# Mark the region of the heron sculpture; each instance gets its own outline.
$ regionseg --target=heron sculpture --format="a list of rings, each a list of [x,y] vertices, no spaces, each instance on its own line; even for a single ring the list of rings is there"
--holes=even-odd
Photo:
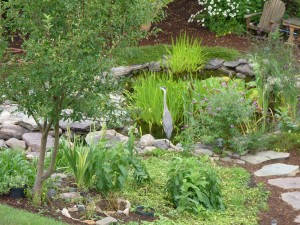
[[[171,114],[168,108],[166,98],[167,91],[165,87],[160,87],[160,88],[164,93],[164,97],[163,104],[164,102],[163,119],[162,121],[163,125],[164,131],[168,140],[169,140],[169,146],[170,144],[170,140],[172,133],[173,127]]]

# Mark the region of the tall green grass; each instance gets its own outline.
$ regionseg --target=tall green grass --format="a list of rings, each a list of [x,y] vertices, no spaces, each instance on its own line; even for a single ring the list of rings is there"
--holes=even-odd
[[[128,106],[131,110],[132,116],[135,120],[147,122],[150,132],[153,125],[157,125],[161,126],[161,123],[163,115],[163,93],[159,86],[165,86],[167,90],[167,104],[172,116],[173,123],[180,121],[182,117],[183,103],[182,93],[186,91],[186,83],[183,81],[177,81],[173,80],[172,76],[164,74],[158,75],[154,73],[148,73],[141,78],[136,81],[133,88],[134,89],[133,93],[126,92],[130,101]]]
[[[205,60],[205,55],[202,48],[201,44],[201,40],[197,38],[194,39],[188,36],[184,33],[179,36],[175,41],[172,38],[172,50],[167,49],[169,57],[167,61],[167,64],[172,73],[176,74],[186,72],[190,73],[194,73],[200,70],[204,66]]]

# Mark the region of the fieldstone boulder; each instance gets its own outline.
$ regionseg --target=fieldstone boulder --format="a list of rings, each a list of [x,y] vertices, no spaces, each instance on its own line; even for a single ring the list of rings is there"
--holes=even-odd
[[[41,148],[41,140],[42,134],[40,133],[24,133],[22,137],[28,147],[30,147],[31,151],[35,152],[39,152]],[[52,148],[54,145],[54,138],[52,136],[48,135],[47,139],[47,143],[46,148]]]
[[[25,141],[19,140],[15,138],[10,138],[10,139],[5,142],[5,143],[9,148],[14,149],[20,149],[25,150],[26,148],[26,146]]]
[[[194,154],[197,155],[205,155],[212,156],[213,154],[213,152],[211,150],[203,148],[197,148],[194,150]]]
[[[237,65],[236,70],[237,72],[243,74],[250,76],[254,76],[254,72],[252,68],[251,68],[249,64],[243,64],[238,66]]]
[[[285,178],[269,179],[268,182],[269,184],[285,189],[299,189],[300,187],[300,177],[287,177],[289,178]]]
[[[0,139],[0,148],[4,148],[7,147],[4,140],[2,139]]]
[[[100,220],[96,221],[96,225],[109,225],[115,223],[119,222],[118,221],[118,220],[114,218],[109,216],[110,217],[106,217]]]
[[[156,139],[154,143],[154,146],[157,148],[165,150],[169,149],[171,146],[171,142],[169,140],[165,139]]]
[[[150,62],[149,65],[149,71],[157,72],[161,71],[161,66],[160,62]]]
[[[85,120],[80,121],[76,121],[74,122],[67,120],[68,121],[61,120],[59,123],[59,125],[62,130],[67,130],[69,127],[71,131],[72,130],[73,130],[77,132],[84,132],[84,133],[88,132],[92,130],[97,130],[101,127],[99,123],[88,119]]]
[[[223,64],[225,60],[223,59],[211,59],[204,67],[204,69],[211,70],[215,70],[221,67],[222,67]]]
[[[239,59],[235,61],[225,61],[223,64],[224,66],[234,68],[241,64],[246,64],[247,62],[247,60],[245,59]]]
[[[277,164],[272,164],[263,166],[260,170],[258,170],[255,172],[253,173],[257,176],[276,176],[280,175],[285,176],[283,175],[290,176],[295,176],[299,171],[299,166],[285,164],[279,163],[275,163]]]
[[[140,139],[139,144],[142,146],[152,146],[155,142],[155,138],[150,134],[147,134],[143,135]]]
[[[1,125],[0,132],[0,139],[2,139],[7,140],[11,138],[22,139],[22,135],[28,131],[24,128],[20,126],[12,124],[5,123]]]
[[[18,123],[18,125],[19,125],[25,128],[30,131],[38,131],[39,129],[37,124],[33,118],[34,117],[29,117],[25,115],[24,115]]]
[[[283,200],[284,201],[291,205],[295,210],[299,210],[300,208],[300,192],[289,192],[281,194],[281,196]]]
[[[290,154],[291,153],[277,152],[273,151],[269,150],[271,151],[265,151],[259,152],[254,155],[246,155],[241,157],[241,159],[249,163],[253,164],[257,164],[271,160],[278,159],[284,159],[289,158]]]
[[[129,138],[126,136],[116,132],[115,130],[104,130],[106,131],[100,130],[102,131],[97,131],[88,133],[85,139],[86,143],[89,145],[96,144],[101,140],[105,139],[106,140],[108,145],[112,145],[116,143],[123,143],[127,142]]]
[[[246,75],[241,73],[237,73],[236,76],[237,77],[243,79],[247,78],[246,77]]]

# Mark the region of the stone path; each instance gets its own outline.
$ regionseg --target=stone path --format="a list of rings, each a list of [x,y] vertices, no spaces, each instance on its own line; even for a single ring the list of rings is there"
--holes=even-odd
[[[279,188],[283,189],[283,193],[280,194],[279,198],[288,204],[296,211],[300,210],[300,177],[289,177],[292,176],[296,176],[299,171],[299,165],[290,165],[282,163],[270,163],[272,164],[262,166],[261,168],[254,172],[254,176],[261,177],[278,176],[278,178],[268,179],[268,184],[275,186]],[[253,159],[252,164],[258,164],[265,156],[269,154],[269,152],[262,152],[256,155],[247,157]],[[300,211],[299,214],[294,220],[295,224],[300,224]],[[282,153],[283,159],[286,156]],[[276,215],[273,216],[276,218]]]

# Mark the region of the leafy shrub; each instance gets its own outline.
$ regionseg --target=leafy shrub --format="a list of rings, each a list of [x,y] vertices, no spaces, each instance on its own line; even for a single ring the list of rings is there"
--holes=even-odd
[[[65,141],[62,149],[66,158],[68,159],[69,165],[75,176],[77,185],[81,188],[87,188],[95,185],[96,190],[106,193],[117,190],[121,190],[124,188],[126,179],[127,179],[130,168],[133,168],[133,176],[135,181],[139,186],[145,182],[150,180],[150,176],[140,159],[135,154],[133,151],[133,147],[134,139],[131,133],[127,146],[121,144],[111,147],[106,147],[106,140],[101,140],[98,144],[94,144],[91,146],[84,146],[82,143],[78,143],[73,146],[68,145]]]
[[[166,188],[168,196],[178,209],[182,211],[188,211],[192,212],[196,214],[205,209],[213,210],[212,209],[218,210],[219,209],[223,210],[225,209],[221,195],[220,182],[215,171],[213,167],[208,163],[207,158],[204,158],[200,161],[193,157],[189,158],[175,158],[172,163],[170,169],[168,173],[168,179]]]
[[[167,49],[168,53],[170,56],[167,61],[167,64],[172,73],[177,74],[179,74],[185,72],[191,73],[196,72],[204,66],[205,58],[203,52],[203,50],[201,44],[201,40],[200,40],[196,38],[195,39],[191,38],[184,33],[185,34],[180,34],[179,38],[178,39],[177,37],[175,42],[172,38],[172,50]]]
[[[246,90],[244,81],[219,78],[210,78],[205,80],[194,82],[189,89],[189,95],[184,99],[187,99],[184,108],[184,129],[182,133],[179,137],[179,140],[189,140],[189,144],[196,141],[200,141],[208,143],[214,143],[217,138],[221,138],[225,140],[225,144],[229,147],[229,140],[241,133],[246,133],[242,130],[245,128],[245,123],[249,121],[254,112],[254,108],[251,103],[251,100],[246,98]]]
[[[230,0],[201,0],[197,3],[203,8],[195,14],[192,14],[189,20],[190,23],[195,20],[205,26],[217,33],[217,35],[224,35],[228,33],[235,33],[239,34],[243,31],[246,24],[245,22],[244,15],[261,11],[264,1],[265,0],[242,0],[238,1]],[[217,21],[218,27],[216,24]]]
[[[35,173],[35,168],[30,162],[26,160],[24,153],[14,150],[8,149],[0,152],[0,194],[5,194],[9,192],[11,188],[20,185],[19,187],[23,187],[25,184],[32,188],[34,180]]]
[[[133,177],[136,184],[141,185],[146,182],[150,181],[151,178],[141,160],[133,153],[133,147],[134,139],[132,134],[130,137],[127,147],[125,147],[121,144],[116,146],[111,149],[104,148],[99,145],[96,148],[96,153],[94,157],[95,162],[93,169],[95,173],[95,185],[97,190],[105,194],[109,192],[119,190],[123,190],[130,168],[133,168]]]

